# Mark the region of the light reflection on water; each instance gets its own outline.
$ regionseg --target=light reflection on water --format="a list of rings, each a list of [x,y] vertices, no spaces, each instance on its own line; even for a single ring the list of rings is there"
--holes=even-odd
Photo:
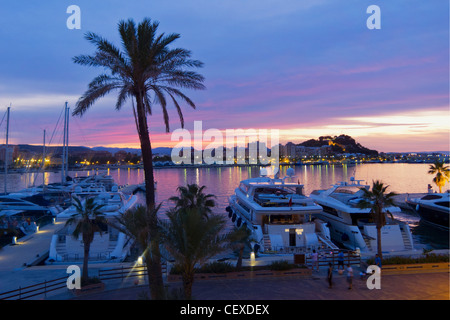
[[[329,188],[333,184],[342,181],[349,181],[350,177],[361,180],[365,183],[371,184],[373,180],[380,180],[389,186],[388,191],[393,191],[399,193],[426,193],[428,184],[432,184],[433,176],[428,174],[429,164],[409,164],[405,163],[395,164],[359,164],[351,166],[343,165],[292,166],[295,170],[295,179],[305,185],[305,194],[310,194],[313,190]],[[178,186],[195,183],[206,186],[205,192],[216,195],[217,205],[217,212],[224,213],[228,202],[228,197],[233,194],[240,181],[245,179],[259,176],[260,168],[255,166],[245,167],[213,167],[191,168],[156,168],[154,173],[157,184],[156,199],[157,203],[163,202],[162,210],[167,209],[168,205],[167,198],[176,195]],[[404,212],[396,216],[397,219],[408,222],[411,226],[416,244],[430,248],[448,248],[448,232],[437,230],[420,223],[418,216],[408,212]],[[109,170],[70,171],[69,175],[73,177],[91,175],[98,173],[106,173],[111,175],[118,185],[135,184],[143,183],[145,172],[141,169],[107,169]],[[35,184],[40,185],[43,181],[43,175],[34,173],[13,173],[8,175],[7,191],[11,192],[20,190],[30,185],[36,180]],[[61,182],[61,172],[45,172],[44,177],[46,183]],[[3,192],[4,180],[4,175],[0,175],[0,192]],[[288,166],[282,166],[280,177],[285,177]]]

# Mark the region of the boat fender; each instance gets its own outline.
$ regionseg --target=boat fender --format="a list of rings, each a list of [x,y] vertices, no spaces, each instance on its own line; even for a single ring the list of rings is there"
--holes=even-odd
[[[420,207],[418,203],[415,208],[417,212],[418,210],[419,212],[419,207]]]
[[[241,226],[242,220],[241,218],[238,218],[236,224],[238,228]]]
[[[230,206],[228,206],[224,209],[228,212],[231,212],[232,210]]]
[[[228,214],[228,216],[230,219],[233,213],[231,210]]]
[[[234,213],[232,216],[232,222],[235,222],[236,218],[236,214]]]

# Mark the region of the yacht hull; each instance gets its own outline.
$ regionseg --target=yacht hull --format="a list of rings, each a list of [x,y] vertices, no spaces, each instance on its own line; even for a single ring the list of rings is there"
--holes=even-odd
[[[415,207],[417,208],[417,212],[422,219],[426,222],[445,229],[449,230],[449,209],[445,210],[445,209],[436,208],[425,204],[419,204]]]

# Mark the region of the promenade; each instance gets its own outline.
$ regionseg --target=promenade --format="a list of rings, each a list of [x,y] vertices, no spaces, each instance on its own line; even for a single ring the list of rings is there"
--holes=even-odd
[[[359,278],[359,268],[355,267],[354,271],[353,288],[349,290],[345,275],[340,275],[334,271],[333,280],[333,286],[330,290],[326,277],[326,268],[322,268],[319,273],[315,273],[309,278],[297,278],[293,277],[237,280],[222,280],[196,281],[193,286],[193,297],[194,301],[205,300],[315,300],[450,300],[449,287],[449,272],[411,274],[391,275],[384,275],[381,279],[381,289],[367,289],[366,281]],[[73,298],[75,300],[138,300],[149,295],[148,286],[144,285],[105,291],[99,293]],[[169,288],[181,288],[181,283],[170,283]],[[58,299],[57,295],[52,299]]]
[[[329,290],[326,278],[326,267],[322,267],[319,273],[313,272],[312,276],[307,278],[297,278],[293,277],[238,280],[212,280],[195,281],[193,288],[193,299],[198,300],[450,300],[449,291],[449,272],[444,272],[388,275],[381,275],[381,289],[369,290],[366,285],[366,281],[359,278],[359,268],[354,266],[353,290],[348,290],[345,275],[340,275],[335,271],[333,277],[334,286]],[[16,289],[45,281],[67,276],[66,266],[26,266],[31,264],[48,250],[52,234],[63,225],[58,222],[44,227],[37,233],[28,236],[21,239],[18,245],[9,245],[0,250],[0,292]],[[45,296],[38,296],[34,299],[63,300],[77,299],[86,300],[138,300],[148,294],[148,285],[143,285],[144,280],[140,278],[140,285],[134,285],[134,278],[127,281],[106,281],[104,292],[77,297],[67,290],[63,290]],[[91,275],[96,275],[100,269],[108,266],[100,264],[90,264],[89,268]],[[182,283],[168,283],[170,288],[180,288]],[[130,263],[116,265],[128,267]]]

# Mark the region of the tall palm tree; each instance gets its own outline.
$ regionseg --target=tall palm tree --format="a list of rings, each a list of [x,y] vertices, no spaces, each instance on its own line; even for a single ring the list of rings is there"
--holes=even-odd
[[[377,249],[379,257],[382,259],[381,232],[382,227],[386,225],[387,220],[386,219],[386,214],[393,215],[386,209],[394,205],[393,197],[397,195],[396,193],[392,192],[387,193],[386,191],[389,186],[378,180],[373,182],[371,191],[364,188],[360,188],[363,192],[363,200],[358,203],[359,208],[369,208],[370,210],[371,216],[376,226],[377,232]]]
[[[163,298],[165,293],[161,292],[158,293],[151,290],[152,288],[151,283],[155,281],[153,278],[154,275],[149,272],[152,259],[151,254],[152,251],[150,247],[152,243],[150,240],[150,227],[153,215],[157,215],[162,203],[155,208],[153,213],[150,213],[145,206],[139,205],[121,214],[113,224],[115,228],[126,234],[131,238],[135,240],[139,247],[147,267],[147,271],[149,282],[150,291],[152,294],[152,299],[159,297]],[[154,243],[160,243],[158,241]]]
[[[431,174],[436,174],[436,175],[433,180],[433,181],[439,188],[439,193],[442,193],[442,187],[444,187],[445,183],[449,181],[450,179],[450,170],[448,166],[445,166],[445,162],[444,161],[436,160],[430,167],[428,173]]]
[[[203,186],[200,187],[196,184],[189,184],[186,186],[179,186],[177,189],[179,196],[174,196],[168,199],[175,203],[175,209],[188,208],[197,208],[206,219],[212,211],[212,209],[216,204],[214,200],[215,196],[212,194],[206,194],[202,191],[207,187]]]
[[[161,220],[160,225],[164,248],[166,249],[171,258],[175,259],[175,264],[181,269],[183,286],[186,299],[191,299],[192,295],[192,286],[194,282],[195,267],[197,264],[202,265],[209,259],[226,249],[227,235],[223,233],[226,225],[226,221],[224,217],[219,215],[212,215],[205,219],[202,212],[196,208],[190,208],[186,207],[179,210],[172,209],[167,214],[168,220]]]
[[[106,223],[106,219],[100,210],[104,205],[95,203],[95,198],[86,198],[84,205],[79,198],[73,197],[74,202],[73,204],[77,212],[71,216],[66,222],[65,226],[76,225],[72,233],[74,238],[78,239],[81,233],[84,250],[83,264],[82,277],[82,281],[87,282],[89,278],[88,275],[88,264],[91,242],[92,244],[96,232],[102,233],[101,225]]]
[[[78,101],[72,115],[81,116],[100,98],[114,91],[119,92],[115,108],[119,111],[127,100],[131,99],[133,113],[141,147],[143,161],[147,211],[153,214],[155,206],[155,194],[151,144],[149,134],[147,116],[152,114],[152,107],[156,104],[161,105],[166,131],[169,132],[169,115],[167,109],[167,98],[172,102],[176,109],[183,128],[185,124],[178,98],[187,103],[190,107],[195,108],[194,102],[179,89],[205,89],[203,82],[205,77],[189,69],[202,67],[203,63],[197,60],[191,59],[191,51],[180,48],[168,48],[174,41],[179,38],[180,34],[156,34],[159,23],[146,18],[137,26],[132,19],[119,21],[118,30],[121,38],[122,50],[107,40],[94,33],[90,32],[85,35],[86,39],[97,47],[94,55],[81,55],[74,57],[73,61],[77,64],[102,68],[106,72],[97,76],[89,83],[88,88]],[[163,285],[158,244],[151,245],[152,253],[151,271],[154,275],[155,281],[152,285],[155,292],[161,292]],[[150,225],[151,241],[155,241],[157,229],[157,220],[154,214]]]

